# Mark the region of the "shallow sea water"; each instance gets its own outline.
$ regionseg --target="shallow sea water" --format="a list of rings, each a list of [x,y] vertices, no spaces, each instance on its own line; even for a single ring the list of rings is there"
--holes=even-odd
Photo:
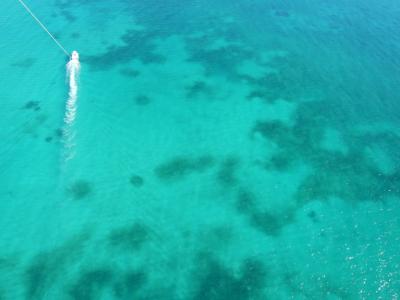
[[[25,1],[67,49],[80,51],[82,65],[75,119],[68,125],[64,120],[68,90],[65,77],[65,56],[16,1],[6,0],[0,3],[0,85],[0,299],[398,299],[400,295],[400,70],[400,5],[395,1],[269,1],[265,0],[213,1],[59,0]]]

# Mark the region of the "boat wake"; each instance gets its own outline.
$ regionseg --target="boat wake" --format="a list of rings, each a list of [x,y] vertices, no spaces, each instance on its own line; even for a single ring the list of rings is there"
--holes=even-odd
[[[77,100],[78,88],[78,79],[80,70],[79,53],[73,50],[70,61],[66,64],[66,74],[69,85],[69,96],[66,105],[64,120],[63,135],[64,152],[63,159],[65,162],[73,158],[75,154],[75,136],[74,123],[76,116],[77,108],[76,104]]]

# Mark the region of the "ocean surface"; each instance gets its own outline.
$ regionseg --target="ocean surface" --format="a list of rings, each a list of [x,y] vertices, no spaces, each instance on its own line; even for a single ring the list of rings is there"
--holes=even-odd
[[[269,0],[142,0],[25,0],[27,4],[66,49],[80,51],[81,66],[76,103],[70,103],[66,69],[67,57],[16,0],[1,0],[0,9],[0,299],[165,299],[169,300],[304,299],[400,299],[400,5],[398,0],[273,1]]]

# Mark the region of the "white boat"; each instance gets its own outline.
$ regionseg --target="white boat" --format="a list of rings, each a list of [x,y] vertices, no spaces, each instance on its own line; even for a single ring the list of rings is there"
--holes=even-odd
[[[71,60],[77,61],[79,64],[79,54],[78,52],[74,50],[73,52],[72,50],[71,56]]]

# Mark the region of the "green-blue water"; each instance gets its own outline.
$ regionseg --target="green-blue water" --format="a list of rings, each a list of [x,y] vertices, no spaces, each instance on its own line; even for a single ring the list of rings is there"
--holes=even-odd
[[[41,29],[17,1],[2,0],[0,6],[0,299],[222,299],[400,299],[400,3],[392,0],[343,1],[199,0],[194,1],[86,0],[29,0],[25,1],[69,51],[80,51],[82,66],[74,121],[66,124],[68,89],[65,78],[67,57]]]

